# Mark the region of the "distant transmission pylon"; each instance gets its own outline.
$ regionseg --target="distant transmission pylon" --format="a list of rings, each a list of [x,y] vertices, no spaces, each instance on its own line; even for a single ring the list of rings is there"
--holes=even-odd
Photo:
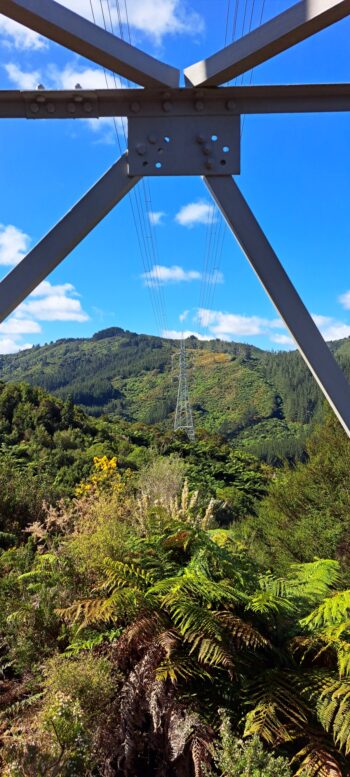
[[[181,430],[185,431],[188,437],[191,441],[195,441],[195,433],[191,408],[189,398],[187,376],[186,353],[184,340],[181,340],[179,360],[179,379],[177,401],[175,416],[174,431]]]

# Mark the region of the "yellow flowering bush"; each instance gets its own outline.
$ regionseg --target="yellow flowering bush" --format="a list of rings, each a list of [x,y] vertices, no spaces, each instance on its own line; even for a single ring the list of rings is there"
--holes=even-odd
[[[92,494],[97,496],[107,491],[118,492],[123,491],[123,482],[120,474],[117,469],[117,457],[109,458],[105,455],[101,457],[96,456],[93,458],[94,470],[92,474],[86,481],[82,481],[76,488],[75,492],[77,497]]]

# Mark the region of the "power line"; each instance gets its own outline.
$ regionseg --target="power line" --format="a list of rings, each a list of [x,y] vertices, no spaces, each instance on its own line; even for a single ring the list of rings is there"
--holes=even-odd
[[[185,342],[182,338],[181,342],[179,358],[179,377],[177,401],[174,426],[174,431],[183,430],[191,441],[195,441],[195,433],[193,421],[192,411],[189,399],[187,373]]]
[[[164,299],[156,292],[160,290],[160,281],[157,269],[157,253],[151,227],[150,217],[146,215],[139,189],[134,189],[128,196],[144,273],[148,279],[147,283],[149,292],[151,305],[157,329],[160,335],[167,325]],[[120,122],[124,139],[124,147],[123,149],[116,119],[113,116],[113,124],[120,155],[127,149],[127,135],[124,118],[121,117]],[[103,25],[106,30],[108,29],[107,19],[102,0],[99,0]],[[120,37],[124,39],[119,1],[117,0],[117,9]],[[110,2],[107,0],[108,16],[111,31],[114,35],[114,29]],[[121,79],[117,80],[115,73],[111,73],[116,89],[120,86]],[[93,5],[93,0],[89,0],[93,20],[96,24],[96,17]],[[110,88],[106,69],[104,68],[106,87]],[[146,189],[144,181],[141,183],[146,205]],[[127,26],[130,39],[129,21]],[[126,7],[126,15],[128,19]]]

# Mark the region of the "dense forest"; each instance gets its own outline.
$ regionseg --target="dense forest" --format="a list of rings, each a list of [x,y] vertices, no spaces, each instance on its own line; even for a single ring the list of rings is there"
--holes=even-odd
[[[194,444],[162,423],[151,425],[113,413],[90,414],[73,402],[71,393],[60,397],[22,381],[0,383],[0,773],[7,777],[40,777],[44,775],[112,777],[350,777],[350,504],[350,446],[345,434],[331,413],[315,403],[301,461],[279,460],[277,467],[255,455],[230,434],[199,428]],[[274,355],[224,351],[216,341],[208,347],[193,345],[203,363],[225,353],[233,363],[261,377],[266,369],[289,414],[285,381],[299,381],[296,354],[284,354],[284,370],[274,367]],[[339,357],[347,361],[346,343],[339,347]],[[153,347],[158,360],[165,345]],[[48,359],[45,347],[34,354]],[[105,346],[109,338],[95,336]]]
[[[321,395],[314,381],[297,352],[265,352],[253,346],[217,340],[204,342],[192,337],[186,341],[190,391],[196,428],[224,436],[237,448],[245,449],[273,464],[286,459],[295,460],[304,456],[306,437],[319,416],[322,406]],[[157,425],[165,432],[172,429],[176,399],[179,343],[175,341],[129,332],[115,327],[97,333],[90,339],[63,340],[0,358],[0,374],[3,381],[29,382],[66,401],[70,400],[97,418],[108,415],[117,421],[121,418],[130,422]],[[345,340],[332,344],[336,357],[350,376],[350,342]]]

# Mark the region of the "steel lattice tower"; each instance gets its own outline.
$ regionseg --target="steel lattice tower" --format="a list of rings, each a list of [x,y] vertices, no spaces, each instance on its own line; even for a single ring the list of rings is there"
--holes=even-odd
[[[178,69],[154,58],[53,0],[0,0],[0,14],[92,61],[96,64],[137,84],[138,88],[45,90],[0,90],[0,119],[24,119],[39,121],[127,117],[128,149],[91,188],[0,282],[0,323],[17,307],[145,176],[202,176],[205,184],[241,248],[291,334],[304,360],[350,439],[350,385],[241,192],[236,179],[240,174],[241,116],[271,114],[350,112],[350,83],[282,84],[243,85],[243,74],[350,15],[350,0],[301,0],[207,58],[185,68],[185,86],[180,86]],[[175,428],[193,429],[187,391],[184,350],[180,351],[179,397]],[[240,75],[242,86],[223,86]],[[336,136],[330,135],[329,143],[337,154]]]
[[[181,430],[185,431],[188,437],[191,441],[195,441],[195,434],[191,407],[189,399],[188,389],[186,355],[185,343],[182,339],[181,344],[179,358],[179,379],[177,401],[175,416],[174,431]]]

